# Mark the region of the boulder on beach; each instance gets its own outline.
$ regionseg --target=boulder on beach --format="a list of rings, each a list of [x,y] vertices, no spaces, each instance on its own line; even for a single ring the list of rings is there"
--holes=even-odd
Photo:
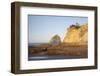
[[[55,35],[51,38],[50,43],[52,45],[59,45],[61,43],[61,39],[59,35]]]

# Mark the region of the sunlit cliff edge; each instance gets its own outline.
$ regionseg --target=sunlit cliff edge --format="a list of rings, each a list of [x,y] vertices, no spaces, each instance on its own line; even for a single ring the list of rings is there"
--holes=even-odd
[[[82,43],[80,44],[84,43],[82,44],[87,44],[88,40],[88,24],[84,24],[80,26],[78,25],[72,25],[68,28],[66,33],[65,34],[63,41],[63,43]]]

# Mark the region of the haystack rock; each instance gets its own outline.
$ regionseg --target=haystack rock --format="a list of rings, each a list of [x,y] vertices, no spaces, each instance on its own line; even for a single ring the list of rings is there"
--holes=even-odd
[[[52,45],[59,45],[61,43],[61,39],[59,35],[55,35],[51,38],[50,43]]]
[[[67,29],[67,33],[65,35],[63,42],[66,43],[87,43],[88,39],[88,24],[85,24],[80,26],[78,25],[72,25]]]

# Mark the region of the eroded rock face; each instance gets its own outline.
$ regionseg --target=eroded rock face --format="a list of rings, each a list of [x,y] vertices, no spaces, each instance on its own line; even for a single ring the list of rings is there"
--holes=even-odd
[[[51,38],[50,43],[52,45],[59,45],[61,42],[60,36],[59,35],[55,35]]]
[[[66,43],[87,43],[88,39],[88,25],[86,24],[79,26],[74,25],[70,26],[67,30],[67,34],[66,32],[63,42]]]

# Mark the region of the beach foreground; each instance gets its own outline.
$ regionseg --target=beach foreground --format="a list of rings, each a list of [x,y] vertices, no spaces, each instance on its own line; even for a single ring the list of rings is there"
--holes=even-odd
[[[87,56],[88,52],[88,48],[86,44],[75,44],[77,43],[71,44],[65,43],[61,43],[61,44],[53,46],[49,44],[43,44],[36,46],[29,47],[28,51],[29,49],[29,60],[33,60],[31,59],[35,60],[39,60],[44,59],[42,60],[49,59],[64,59],[62,58],[66,59],[67,58],[68,59],[73,58],[71,59],[78,58],[87,58],[88,54]]]

